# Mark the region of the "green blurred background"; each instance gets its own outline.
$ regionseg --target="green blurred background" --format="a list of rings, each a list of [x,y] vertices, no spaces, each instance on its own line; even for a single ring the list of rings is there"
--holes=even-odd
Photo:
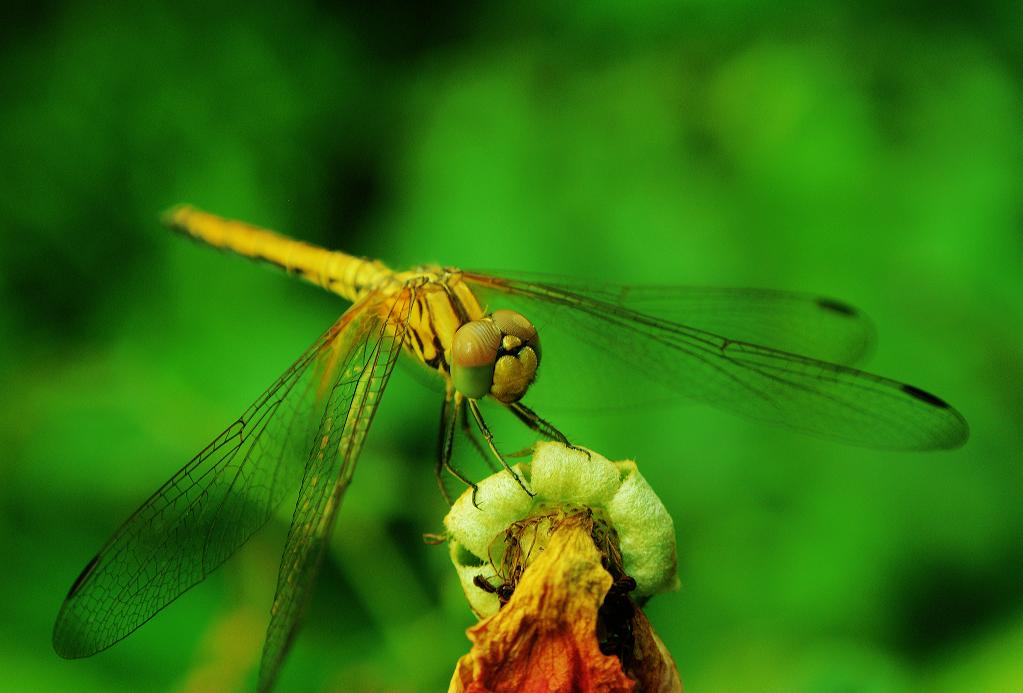
[[[654,600],[648,610],[691,691],[1023,691],[1023,233],[1023,11],[1017,2],[909,3],[896,12],[877,2],[755,4],[704,2],[528,3],[485,9],[453,2],[337,8],[295,2],[274,9],[189,2],[158,10],[133,4],[26,3],[0,23],[0,281],[0,445],[0,591],[0,688],[13,690],[230,689],[252,681],[288,519],[286,511],[226,566],[125,642],[92,659],[66,663],[51,652],[50,629],[63,595],[84,564],[137,505],[240,412],[346,307],[340,300],[286,277],[173,236],[158,224],[159,211],[182,200],[401,267],[421,262],[545,271],[626,282],[759,286],[820,292],[850,300],[875,318],[880,339],[869,369],[930,389],[958,406],[972,424],[972,440],[953,454],[893,454],[850,448],[754,424],[701,406],[641,408],[627,417],[580,418],[562,426],[575,439],[613,456],[635,458],[676,519],[683,590]],[[425,546],[420,535],[439,529],[444,507],[431,475],[438,397],[399,369],[368,440],[305,626],[282,675],[281,690],[432,691],[444,689],[472,622],[442,547]]]

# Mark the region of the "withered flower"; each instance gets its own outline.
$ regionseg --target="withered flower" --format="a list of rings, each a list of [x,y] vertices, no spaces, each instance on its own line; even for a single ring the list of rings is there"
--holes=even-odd
[[[538,444],[532,463],[515,466],[536,496],[530,498],[507,473],[493,475],[479,484],[476,508],[468,491],[455,504],[445,520],[451,555],[470,606],[482,621],[468,630],[473,650],[460,659],[450,685],[450,692],[515,691],[682,691],[677,668],[639,607],[652,595],[677,588],[674,530],[670,516],[632,462],[613,463],[594,452],[552,443]]]

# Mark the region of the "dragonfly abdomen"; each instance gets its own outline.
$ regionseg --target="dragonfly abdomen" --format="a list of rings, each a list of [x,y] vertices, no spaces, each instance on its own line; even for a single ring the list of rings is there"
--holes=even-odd
[[[163,220],[169,227],[214,247],[232,251],[242,256],[271,264],[341,296],[354,303],[393,277],[394,273],[378,261],[371,261],[338,251],[332,251],[241,222],[222,218],[187,205],[180,205],[164,213]]]

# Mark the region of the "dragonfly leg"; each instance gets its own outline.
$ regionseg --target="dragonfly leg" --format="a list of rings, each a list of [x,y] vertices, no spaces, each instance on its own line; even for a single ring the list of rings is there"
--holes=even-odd
[[[459,407],[459,418],[464,435],[469,439],[480,456],[481,456],[492,471],[496,472],[500,471],[500,467],[494,459],[492,455],[485,450],[472,428],[467,414],[464,407]]]
[[[449,506],[454,503],[445,485],[442,472],[446,463],[450,458],[452,449],[452,440],[450,435],[453,431],[449,423],[452,412],[452,407],[449,396],[446,394],[442,404],[435,469],[435,477],[442,495]]]
[[[515,416],[532,430],[538,433],[547,439],[556,441],[570,447],[571,445],[567,437],[556,428],[549,422],[542,418],[529,408],[518,402],[507,405],[508,409],[512,411]]]
[[[589,452],[572,444],[553,424],[542,418],[535,411],[518,402],[507,405],[515,416],[532,430],[549,439],[560,443],[573,450],[578,450],[585,453],[589,459]]]
[[[476,499],[478,487],[451,464],[451,460],[454,444],[454,434],[461,403],[454,401],[454,397],[446,395],[442,406],[438,452],[435,468],[435,477],[441,492],[448,505],[452,505],[453,501],[444,483],[443,471],[446,470],[472,489],[473,504],[477,506]]]
[[[505,470],[509,472],[521,488],[531,497],[535,495],[526,487],[520,478],[510,466],[503,455],[498,450],[494,442],[493,435],[489,428],[486,424],[480,411],[477,401],[472,399],[467,399],[468,406],[469,410],[472,414],[479,429],[487,443],[490,450],[497,458],[501,463]]]

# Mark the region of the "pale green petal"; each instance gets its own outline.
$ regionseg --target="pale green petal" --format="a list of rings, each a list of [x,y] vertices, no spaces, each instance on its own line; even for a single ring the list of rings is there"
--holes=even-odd
[[[617,492],[606,507],[610,521],[618,532],[625,572],[636,580],[637,587],[634,593],[637,597],[648,597],[661,592],[678,589],[679,583],[676,570],[676,546],[673,522],[666,509],[632,461],[618,462],[624,478]]]
[[[473,505],[471,489],[467,489],[454,503],[445,518],[444,522],[450,538],[454,539],[479,558],[486,560],[491,543],[497,537],[512,523],[529,515],[534,501],[506,471],[491,475],[479,483],[476,498],[478,506]],[[524,479],[522,464],[512,467],[520,477]]]
[[[461,544],[453,540],[449,542],[450,556],[467,600],[474,613],[481,618],[491,615],[497,612],[499,608],[499,601],[497,595],[479,588],[474,581],[477,576],[487,579],[493,576],[495,569],[488,563],[479,561],[478,557],[468,553]]]
[[[539,497],[560,503],[576,503],[592,507],[602,507],[611,499],[621,483],[621,476],[615,464],[595,452],[569,448],[560,443],[537,443],[532,462],[532,487]]]

